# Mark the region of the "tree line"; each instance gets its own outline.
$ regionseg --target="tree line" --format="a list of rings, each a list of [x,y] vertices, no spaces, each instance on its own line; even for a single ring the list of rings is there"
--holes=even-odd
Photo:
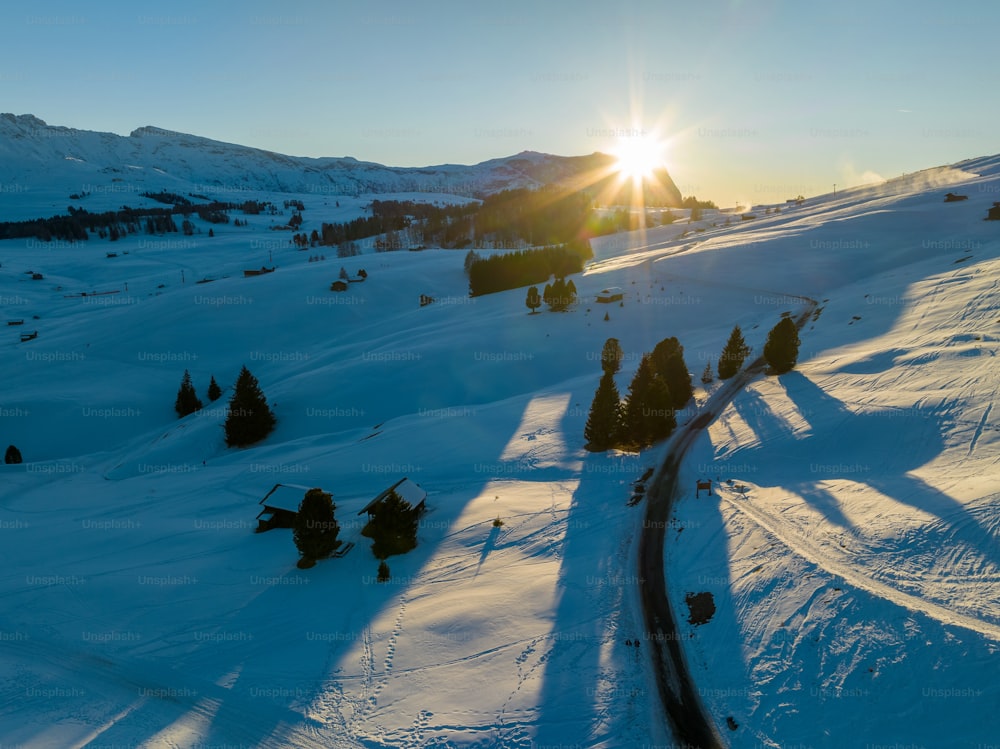
[[[587,241],[574,241],[558,245],[534,249],[495,253],[484,257],[470,250],[466,257],[465,269],[469,279],[470,296],[477,296],[544,282],[552,276],[559,278],[582,271],[586,261],[594,256]]]

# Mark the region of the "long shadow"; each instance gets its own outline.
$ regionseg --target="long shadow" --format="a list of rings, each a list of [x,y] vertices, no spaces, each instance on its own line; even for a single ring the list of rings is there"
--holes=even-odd
[[[771,407],[756,391],[748,390],[732,402],[734,409],[753,431],[760,442],[760,447],[750,451],[740,451],[737,463],[742,464],[744,456],[751,460],[754,451],[768,450],[773,454],[775,443],[782,445],[781,456],[787,466],[801,465],[804,459],[799,449],[801,441],[804,451],[811,455],[814,448],[816,452],[809,465],[814,467],[819,465],[820,449],[813,441],[818,435],[794,436],[792,427],[776,415]],[[828,521],[849,530],[856,530],[835,496],[816,484],[805,485],[796,482],[797,489],[808,502],[823,514]],[[784,486],[788,469],[783,467],[780,477]],[[731,477],[724,475],[714,475],[715,480],[724,480]],[[766,485],[766,477],[760,477],[759,485]],[[794,449],[785,450],[784,445],[795,445]]]
[[[853,532],[858,530],[849,518],[850,510],[845,501],[820,486],[824,481],[847,480],[869,486],[888,497],[933,516],[950,529],[961,527],[962,536],[995,568],[1000,569],[1000,540],[961,503],[915,476],[912,472],[935,459],[944,450],[944,439],[934,412],[923,413],[915,409],[889,409],[855,412],[794,369],[777,380],[810,427],[810,433],[793,437],[791,429],[759,398],[743,397],[734,402],[735,409],[761,439],[760,445],[736,452],[736,462],[757,462],[771,466],[780,459],[780,483],[800,496],[832,523]],[[766,477],[760,476],[759,483],[766,485]]]
[[[995,568],[1000,569],[1000,539],[980,523],[967,507],[944,492],[929,485],[911,472],[940,455],[944,447],[944,440],[934,413],[923,414],[913,409],[901,411],[893,409],[855,413],[799,372],[793,370],[779,379],[789,397],[814,425],[815,437],[793,445],[792,452],[801,457],[798,471],[787,471],[793,484],[805,487],[820,479],[847,479],[869,485],[888,497],[936,517],[943,523],[954,528],[961,526],[963,535]],[[888,452],[893,456],[891,472],[880,470],[881,457]],[[808,459],[809,473],[802,472],[801,466]],[[829,462],[825,455],[837,455],[836,462]]]
[[[558,600],[544,658],[537,729],[531,746],[589,746],[606,742],[621,746],[654,745],[667,731],[648,724],[659,712],[657,696],[649,693],[644,665],[648,658],[648,643],[642,641],[641,615],[633,622],[627,611],[635,609],[641,582],[632,562],[632,556],[607,529],[628,526],[629,518],[637,519],[644,506],[628,507],[631,482],[638,479],[653,459],[640,456],[619,461],[602,453],[586,454],[570,504],[561,552]],[[574,392],[571,402],[586,402],[592,395],[592,382]],[[641,646],[626,646],[626,639]],[[600,520],[610,518],[607,528]]]

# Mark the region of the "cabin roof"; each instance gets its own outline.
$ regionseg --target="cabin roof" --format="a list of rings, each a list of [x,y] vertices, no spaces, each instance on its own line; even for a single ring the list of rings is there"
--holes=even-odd
[[[384,490],[369,502],[365,507],[360,510],[358,514],[361,515],[365,513],[388,496],[390,492],[394,491],[404,500],[408,502],[415,508],[426,499],[426,492],[417,484],[406,477],[404,477],[391,486]]]
[[[269,508],[289,511],[296,514],[306,492],[313,488],[301,485],[277,483],[258,503]]]

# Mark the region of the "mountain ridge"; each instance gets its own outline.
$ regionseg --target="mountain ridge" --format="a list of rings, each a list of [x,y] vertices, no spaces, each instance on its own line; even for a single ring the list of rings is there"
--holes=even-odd
[[[613,157],[599,152],[581,156],[560,156],[527,150],[470,165],[445,164],[416,167],[393,167],[348,156],[302,157],[221,141],[149,125],[133,129],[129,136],[50,125],[36,115],[0,113],[0,182],[69,193],[81,192],[81,185],[98,186],[112,182],[133,184],[135,192],[183,189],[185,181],[190,189],[204,192],[206,187],[220,193],[249,191],[353,195],[407,192],[445,193],[478,198],[504,190],[558,185],[573,190],[588,189],[605,197],[605,202],[632,201],[626,185],[617,184]],[[658,174],[657,203],[680,205],[681,194],[665,170]],[[128,172],[128,179],[112,176]]]

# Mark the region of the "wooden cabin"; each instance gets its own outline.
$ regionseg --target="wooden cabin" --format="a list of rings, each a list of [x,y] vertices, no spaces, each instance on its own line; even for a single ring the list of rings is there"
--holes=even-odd
[[[306,494],[312,487],[300,485],[278,483],[259,501],[263,508],[257,517],[258,525],[256,532],[262,532],[275,528],[292,528],[300,505]]]
[[[622,301],[624,296],[622,289],[619,287],[611,287],[601,291],[596,297],[596,303],[612,303],[618,301]]]
[[[994,202],[993,206],[988,209],[988,213],[987,220],[1000,220],[1000,202]]]
[[[330,289],[332,291],[342,292],[348,290],[348,282],[338,279],[331,284]]]
[[[243,270],[244,277],[251,277],[271,273],[275,271],[276,267],[267,268],[263,266],[259,269]]]
[[[363,508],[359,511],[358,515],[372,515],[376,506],[394,492],[411,505],[413,509],[418,515],[423,513],[426,509],[426,491],[410,479],[404,477],[391,486],[384,490],[374,498]]]

